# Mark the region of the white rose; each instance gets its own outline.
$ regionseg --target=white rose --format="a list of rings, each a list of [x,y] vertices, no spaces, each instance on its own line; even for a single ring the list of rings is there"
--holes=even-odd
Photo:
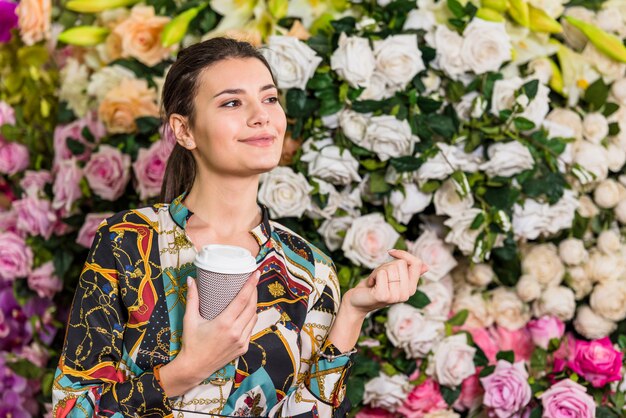
[[[296,88],[304,90],[308,81],[314,74],[317,67],[321,62],[322,58],[316,55],[315,51],[303,42],[296,38],[291,36],[283,36],[273,35],[269,37],[269,42],[266,49],[261,50],[268,61],[275,74],[279,88],[283,89]]]
[[[591,340],[600,339],[609,335],[617,328],[617,324],[596,314],[589,306],[583,305],[578,308],[576,316],[573,322],[575,330],[584,337]]]
[[[431,302],[423,309],[424,314],[429,318],[444,321],[447,319],[451,308],[453,295],[450,289],[445,285],[440,282],[427,281],[418,287],[419,290],[427,295]]]
[[[363,398],[363,403],[375,408],[383,408],[394,413],[397,408],[401,406],[412,387],[410,384],[407,376],[403,374],[398,374],[390,377],[380,371],[379,376],[369,381],[365,384]]]
[[[443,215],[454,216],[463,212],[473,207],[474,203],[473,195],[469,193],[463,198],[461,198],[456,189],[454,180],[448,179],[437,189],[434,195],[434,203],[437,215]]]
[[[88,96],[84,94],[88,84],[88,70],[86,66],[80,63],[76,58],[69,57],[64,67],[60,70],[61,86],[59,92],[59,98],[67,103],[69,108],[73,110],[78,117],[84,117],[89,108],[88,103]]]
[[[626,200],[621,202],[616,206],[614,210],[616,219],[623,225],[626,225]]]
[[[577,266],[569,269],[565,280],[568,286],[575,292],[575,296],[576,300],[580,300],[588,295],[592,291],[593,287],[593,283],[591,279],[585,270],[585,268],[581,266]]]
[[[467,271],[466,276],[466,281],[470,284],[477,287],[485,287],[495,279],[495,274],[490,264],[483,263],[473,264]]]
[[[619,252],[622,248],[620,240],[620,236],[618,232],[611,230],[604,230],[599,236],[597,242],[597,246],[599,250],[606,254],[610,254]]]
[[[579,204],[578,200],[574,192],[570,190],[565,190],[563,196],[556,204],[552,205],[539,203],[533,199],[527,198],[522,205],[516,203],[513,209],[514,213],[512,223],[516,236],[533,240],[542,235],[546,235],[554,234],[563,229],[570,228],[574,218],[575,212]]]
[[[563,321],[568,321],[573,318],[576,306],[574,291],[564,286],[556,286],[545,289],[541,296],[533,303],[533,313],[535,317],[540,317],[546,315],[552,315],[557,317]]]
[[[331,183],[337,185],[345,185],[355,181],[361,181],[361,177],[358,173],[359,162],[353,157],[348,149],[341,150],[339,147],[333,145],[322,148],[319,152],[313,151],[306,153],[301,157],[301,160],[309,163],[308,167],[310,176],[318,177]]]
[[[626,268],[626,262],[620,254],[616,253],[611,253],[607,254],[595,248],[590,251],[590,255],[588,263],[585,264],[584,267],[591,280],[595,282],[602,282],[620,279]]]
[[[425,264],[429,266],[429,270],[422,276],[429,281],[437,281],[441,279],[446,275],[458,264],[452,253],[452,248],[441,240],[433,230],[426,229],[414,243],[408,242],[407,244],[409,252],[422,260]]]
[[[395,93],[395,89],[387,87],[386,80],[383,75],[376,71],[375,70],[369,81],[367,88],[360,93],[359,99],[364,100],[383,100],[387,98],[392,97]]]
[[[403,30],[423,30],[429,32],[436,26],[436,22],[435,15],[431,11],[418,8],[420,9],[414,9],[410,11],[404,23]]]
[[[465,309],[468,310],[469,315],[464,325],[468,327],[486,328],[490,326],[494,323],[494,319],[489,308],[487,303],[480,292],[474,292],[471,286],[457,288],[453,301],[452,308],[453,312],[458,312]]]
[[[525,108],[520,115],[521,116],[533,122],[536,126],[540,126],[543,120],[544,120],[550,109],[549,105],[550,101],[549,97],[550,89],[546,85],[539,83],[538,89],[536,95]]]
[[[428,95],[434,93],[438,90],[441,85],[441,79],[434,71],[428,70],[425,77],[422,77],[422,82],[425,88],[423,95]]]
[[[542,289],[541,285],[534,276],[527,274],[523,274],[519,279],[516,285],[516,290],[517,294],[522,301],[526,302],[530,302],[536,299],[541,295]]]
[[[427,194],[420,191],[415,183],[405,183],[403,186],[403,191],[397,190],[393,190],[390,195],[389,201],[393,207],[392,216],[402,224],[408,224],[414,215],[423,211],[430,203],[432,199],[432,194]]]
[[[611,98],[621,106],[626,106],[626,77],[616,81],[612,84],[610,92],[611,92]]]
[[[374,41],[374,53],[376,61],[376,70],[383,75],[389,85],[397,86],[403,88],[413,79],[416,74],[426,68],[422,60],[421,51],[417,48],[418,43],[417,36],[408,34],[404,35],[395,35],[389,36],[382,40]]]
[[[582,132],[583,130],[581,117],[575,112],[569,109],[563,108],[555,108],[547,115],[546,119],[552,122],[563,126],[568,127],[573,130],[575,139],[582,139]]]
[[[291,169],[287,167],[277,167],[270,172],[263,175],[261,184],[258,195],[259,202],[265,205],[269,208],[271,216],[276,218],[289,217],[301,217],[305,211],[310,205],[311,201],[310,194],[312,188],[302,173],[296,173]]]
[[[517,295],[514,291],[504,287],[497,287],[491,294],[491,302],[489,307],[497,325],[510,330],[517,330],[525,326],[530,319],[530,313],[526,305]]]
[[[480,233],[480,229],[472,229],[470,228],[474,220],[478,214],[483,212],[479,209],[472,208],[465,212],[454,216],[445,221],[444,224],[450,228],[450,230],[445,239],[446,242],[456,245],[464,255],[469,255],[473,252],[476,239]]]
[[[569,238],[564,240],[559,243],[559,255],[562,261],[569,266],[576,266],[584,262],[588,259],[588,253],[585,248],[583,241],[575,238]]]
[[[456,32],[449,29],[444,25],[438,25],[434,34],[434,41],[432,46],[436,49],[435,67],[440,69],[447,75],[453,79],[458,80],[470,68],[463,59],[461,52],[463,45],[463,38]]]
[[[87,93],[92,96],[96,97],[97,101],[102,101],[109,91],[120,84],[123,79],[132,79],[136,78],[134,73],[127,68],[117,65],[106,66],[101,69],[92,75],[87,88]]]
[[[595,181],[601,181],[607,178],[609,169],[608,166],[608,154],[606,150],[603,146],[586,141],[579,141],[576,145],[576,150],[574,158],[574,162],[580,164],[585,169],[595,175]]]
[[[561,19],[561,22],[563,30],[563,35],[568,45],[572,47],[575,50],[582,50],[587,43],[587,38],[583,33],[564,19]],[[588,23],[594,23],[594,14],[590,9],[580,6],[566,8],[565,15],[570,16]]]
[[[492,177],[497,176],[509,177],[534,167],[534,160],[528,148],[517,141],[513,141],[505,143],[500,142],[492,144],[488,149],[489,160],[479,167]]]
[[[482,74],[489,71],[497,72],[503,63],[511,59],[511,46],[510,39],[505,29],[504,23],[492,22],[486,21],[478,18],[474,18],[465,29],[463,33],[464,38],[461,53],[462,58],[469,67],[477,74]]]
[[[326,219],[321,225],[318,231],[323,238],[326,245],[330,251],[334,251],[340,248],[343,242],[345,233],[352,223],[354,218],[347,216],[342,217]]]
[[[606,8],[599,10],[596,15],[595,22],[597,26],[604,30],[608,32],[615,32],[619,34],[623,34],[623,27],[624,19],[620,11],[619,7],[611,6],[605,7],[610,3],[608,2],[601,5]],[[617,0],[622,3],[622,8],[624,3],[623,0]]]
[[[350,84],[353,88],[363,87],[367,87],[376,65],[374,54],[370,47],[369,39],[355,36],[349,37],[342,31],[338,43],[338,48],[333,53],[330,59],[331,68]]]
[[[424,415],[424,418],[460,418],[460,415],[452,410],[446,409],[445,410],[441,410],[432,412],[430,412]]]
[[[553,71],[550,59],[543,57],[531,60],[528,65],[528,69],[530,73],[533,77],[538,79],[540,83],[544,84],[548,84],[553,75]]]
[[[339,125],[346,137],[356,144],[361,144],[364,140],[365,134],[369,121],[369,117],[363,114],[345,108],[339,115]]]
[[[521,88],[525,81],[518,77],[514,77],[509,79],[497,80],[494,85],[491,108],[491,112],[497,116],[501,110],[511,109],[516,101],[515,96],[515,92]],[[523,111],[518,115],[533,122],[535,126],[539,126],[546,116],[549,110],[549,94],[550,90],[544,85],[539,82],[538,90],[536,96],[524,107]]]
[[[587,218],[591,218],[595,216],[599,213],[599,210],[590,197],[586,195],[582,195],[579,199],[579,204],[578,213],[583,217]]]
[[[426,318],[416,309],[406,304],[400,303],[392,305],[389,309],[386,327],[386,333],[390,341],[394,346],[404,349],[407,354],[410,358],[425,358],[433,347],[445,334],[445,327],[443,322]]]
[[[337,211],[341,202],[341,196],[333,185],[317,178],[314,182],[318,184],[319,190],[319,196],[324,196],[325,200],[325,204],[321,205],[311,199],[311,203],[305,212],[307,216],[313,219],[330,219]]]
[[[393,248],[400,235],[388,224],[380,213],[372,213],[355,219],[347,233],[342,246],[345,256],[357,265],[362,265],[369,268],[374,268],[389,260],[389,256],[387,250]]]
[[[594,199],[596,204],[600,207],[606,209],[611,209],[626,198],[626,191],[622,185],[613,179],[610,178],[602,181],[594,190]]]
[[[339,207],[344,210],[350,214],[355,215],[359,214],[363,204],[361,198],[362,188],[365,183],[362,179],[361,183],[353,188],[346,187],[340,192],[341,197],[341,201]]]
[[[435,378],[438,383],[445,386],[454,387],[460,385],[464,379],[474,374],[475,370],[473,359],[476,349],[467,344],[467,336],[464,334],[456,334],[445,338],[437,345],[432,356],[432,360],[428,365],[427,373]]]
[[[604,79],[608,82],[624,77],[624,73],[626,69],[626,64],[614,60],[596,48],[592,43],[588,43],[583,50],[582,55],[585,58],[596,68],[598,72],[602,74]]]
[[[618,322],[626,318],[626,290],[624,282],[616,280],[609,280],[596,285],[591,293],[589,303],[594,312],[608,320]]]
[[[480,95],[477,92],[473,91],[462,96],[460,101],[454,104],[454,107],[457,114],[461,119],[468,119],[471,117],[480,118],[485,110],[483,107],[486,103],[482,100]]]
[[[556,286],[560,284],[565,272],[565,268],[558,255],[557,247],[551,243],[544,243],[546,244],[533,245],[523,257],[522,262],[522,270],[524,274],[528,274],[536,278],[539,283],[545,287]]]
[[[602,114],[597,112],[596,112],[586,114],[583,120],[583,135],[586,140],[593,143],[598,144],[605,138],[609,135],[609,125],[607,120]]]
[[[610,171],[615,173],[620,172],[626,163],[626,151],[619,143],[617,138],[611,138],[609,142],[607,149],[608,159],[609,157],[608,166]]]
[[[462,148],[463,144],[451,145],[443,143],[436,143],[439,149],[439,153],[427,160],[418,170],[416,177],[420,183],[433,179],[444,180],[455,171],[459,170],[472,173],[478,171],[480,165],[483,161],[481,155],[477,152],[470,154],[464,152]],[[478,151],[482,152],[482,149],[479,147]]]
[[[395,116],[387,115],[377,116],[371,118],[365,132],[365,137],[360,145],[369,150],[375,152],[383,162],[393,157],[398,157],[411,154],[414,142],[416,137],[412,135],[409,123],[405,120],[398,120]]]
[[[567,2],[563,0],[529,0],[529,4],[536,8],[540,9],[547,13],[551,18],[557,18],[561,15],[564,10],[563,4]]]

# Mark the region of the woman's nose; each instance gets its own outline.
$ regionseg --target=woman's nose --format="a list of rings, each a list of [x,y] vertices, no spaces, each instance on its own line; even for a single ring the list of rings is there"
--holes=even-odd
[[[262,103],[256,103],[251,105],[250,109],[249,122],[250,125],[266,125],[269,121],[269,115],[268,111],[264,108]]]

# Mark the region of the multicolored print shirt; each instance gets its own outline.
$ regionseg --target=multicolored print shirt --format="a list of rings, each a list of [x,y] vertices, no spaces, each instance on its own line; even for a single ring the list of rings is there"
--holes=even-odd
[[[332,261],[318,249],[285,227],[269,219],[267,208],[262,207],[262,222],[251,231],[261,247],[256,262],[262,273],[258,286],[257,320],[247,352],[210,376],[201,384],[180,397],[168,398],[154,373],[155,366],[170,362],[181,349],[182,323],[186,300],[186,277],[197,274],[193,263],[196,251],[185,232],[186,224],[192,213],[183,205],[184,194],[171,203],[120,212],[101,224],[81,274],[67,326],[65,342],[53,384],[53,417],[196,417],[219,416],[274,417],[343,417],[350,408],[345,392],[345,383],[353,362],[353,356],[341,356],[331,361],[319,356],[320,351],[329,355],[341,354],[327,337],[339,306],[341,291]]]

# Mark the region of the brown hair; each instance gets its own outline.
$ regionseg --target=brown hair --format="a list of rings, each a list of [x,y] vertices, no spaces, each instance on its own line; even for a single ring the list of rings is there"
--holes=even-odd
[[[269,70],[273,80],[276,83],[271,67],[259,50],[249,43],[223,37],[217,37],[190,46],[180,51],[176,60],[171,67],[164,82],[162,97],[164,123],[169,130],[169,117],[175,113],[187,117],[190,125],[193,126],[195,113],[193,103],[198,90],[198,80],[202,71],[214,64],[223,60],[234,58],[255,58],[260,60]],[[160,194],[160,201],[168,203],[181,194],[190,190],[195,179],[196,169],[196,164],[191,151],[176,143],[167,163]]]

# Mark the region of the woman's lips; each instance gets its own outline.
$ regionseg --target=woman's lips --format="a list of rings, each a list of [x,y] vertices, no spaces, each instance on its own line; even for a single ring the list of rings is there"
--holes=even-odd
[[[272,137],[262,137],[260,138],[256,138],[245,140],[239,141],[246,144],[259,147],[266,147],[271,146],[274,142],[274,138]]]

